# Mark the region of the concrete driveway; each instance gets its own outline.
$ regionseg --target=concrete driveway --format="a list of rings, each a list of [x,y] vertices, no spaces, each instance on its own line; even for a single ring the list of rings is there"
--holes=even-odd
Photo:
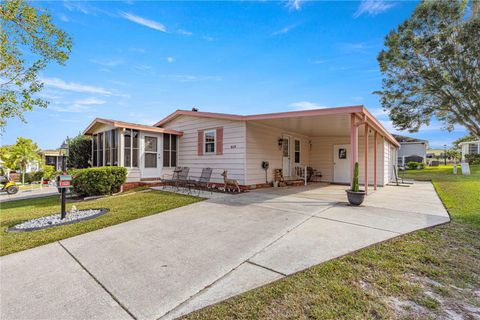
[[[243,292],[276,280],[314,265],[407,232],[448,222],[449,216],[430,183],[417,183],[410,187],[386,187],[368,196],[364,207],[354,208],[345,205],[345,187],[321,184],[302,188],[266,189],[235,196],[224,196],[107,228],[1,258],[1,319],[171,319]]]

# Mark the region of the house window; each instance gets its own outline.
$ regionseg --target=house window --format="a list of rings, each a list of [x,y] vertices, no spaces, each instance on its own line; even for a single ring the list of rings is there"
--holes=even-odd
[[[144,140],[145,144],[145,168],[156,168],[157,166],[157,137],[155,137],[145,136]]]
[[[300,164],[300,144],[301,146],[300,140],[295,140],[294,147],[294,162],[298,164],[299,162]]]
[[[204,132],[204,150],[205,154],[208,154],[215,153],[216,134],[216,130],[209,130]]]
[[[124,136],[124,164],[125,167],[138,167],[138,151],[139,147],[138,140],[138,136],[139,134],[137,130],[126,129]]]
[[[48,165],[53,165],[53,167],[56,163],[55,158],[57,157],[51,156],[46,156],[45,159],[45,164]]]
[[[163,134],[163,166],[166,167],[175,167],[177,164],[177,136],[175,135],[167,134]]]
[[[474,144],[472,143],[467,146],[469,146],[468,153],[469,154],[477,154],[479,153],[478,144]]]
[[[94,133],[92,141],[93,143],[92,150],[93,148],[92,157],[92,166],[95,167],[97,166],[97,160],[98,144],[98,140],[97,142],[98,137],[96,133],[95,135]]]

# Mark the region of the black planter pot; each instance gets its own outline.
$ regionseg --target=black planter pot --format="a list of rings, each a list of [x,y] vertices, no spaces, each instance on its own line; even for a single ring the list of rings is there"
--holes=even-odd
[[[362,204],[364,200],[365,196],[365,191],[361,191],[355,192],[351,190],[346,190],[347,194],[347,197],[350,204],[353,205],[357,206]]]

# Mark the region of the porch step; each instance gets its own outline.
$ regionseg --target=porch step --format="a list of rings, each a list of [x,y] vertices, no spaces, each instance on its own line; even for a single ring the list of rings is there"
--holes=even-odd
[[[303,186],[305,182],[303,181],[305,180],[299,179],[295,179],[293,180],[285,180],[286,185],[289,186]]]
[[[153,178],[141,178],[140,181],[143,182],[155,182],[163,180],[159,177],[155,177]]]

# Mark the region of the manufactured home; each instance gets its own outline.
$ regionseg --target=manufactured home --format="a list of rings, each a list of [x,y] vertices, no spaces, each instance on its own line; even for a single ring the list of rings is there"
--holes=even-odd
[[[178,110],[151,126],[97,118],[85,129],[84,134],[93,136],[92,166],[125,166],[128,170],[128,181],[160,180],[164,175],[170,175],[177,166],[190,167],[190,175],[198,177],[205,166],[213,169],[212,182],[223,182],[222,172],[227,169],[229,178],[236,179],[244,188],[252,188],[272,182],[274,169],[283,169],[284,179],[295,178],[296,168],[310,167],[321,173],[321,182],[347,184],[351,182],[355,162],[359,162],[360,182],[375,187],[382,186],[393,180],[399,144],[396,140],[365,107],[355,106],[251,115],[239,115],[182,110]],[[266,161],[270,164],[267,170],[262,164]]]

